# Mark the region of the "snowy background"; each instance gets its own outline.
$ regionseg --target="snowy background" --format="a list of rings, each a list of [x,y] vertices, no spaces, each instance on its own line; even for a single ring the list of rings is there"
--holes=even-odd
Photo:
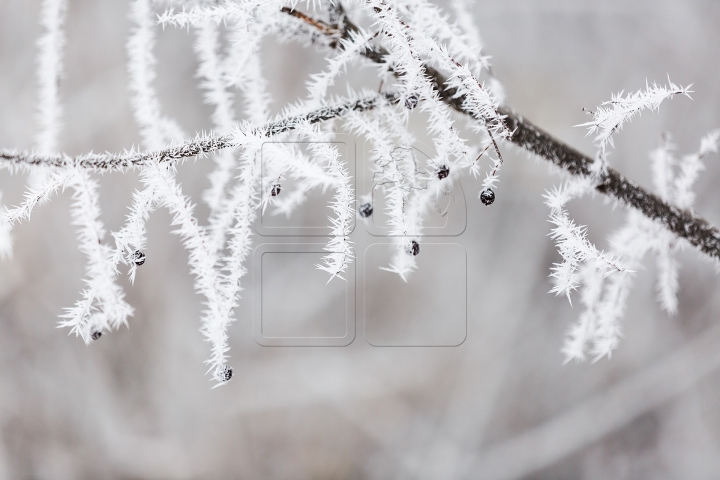
[[[169,213],[158,209],[149,223],[148,261],[126,292],[137,313],[129,326],[88,346],[56,327],[58,314],[77,300],[84,269],[69,216],[70,192],[37,209],[30,223],[15,229],[15,257],[0,266],[0,478],[717,478],[720,473],[720,287],[712,265],[690,249],[681,254],[679,314],[670,319],[654,301],[654,265],[639,272],[624,321],[625,338],[611,360],[565,366],[560,351],[565,330],[580,311],[550,294],[549,268],[559,257],[548,235],[547,211],[540,196],[562,178],[524,153],[505,146],[506,160],[495,205],[485,209],[474,196],[481,182],[462,180],[467,197],[467,230],[456,240],[467,252],[467,339],[458,347],[372,347],[365,339],[360,315],[355,341],[347,347],[262,347],[252,338],[252,295],[248,285],[230,333],[235,378],[226,386],[212,391],[202,363],[208,351],[197,328],[202,298],[193,293],[186,252],[171,231]],[[664,131],[671,131],[681,153],[696,151],[701,136],[720,125],[720,61],[720,4],[713,1],[660,1],[478,0],[473,12],[511,106],[543,128],[588,154],[594,149],[584,130],[572,126],[588,120],[581,107],[593,108],[619,90],[637,90],[648,81],[693,83],[693,101],[679,97],[663,105],[658,115],[645,113],[618,135],[610,164],[642,185],[650,186],[648,154]],[[129,27],[125,2],[69,1],[66,64],[61,90],[66,115],[60,145],[65,152],[116,151],[140,143],[128,100],[125,45]],[[37,0],[0,1],[0,146],[31,149],[35,127],[35,43],[40,34]],[[192,34],[171,28],[158,35],[158,88],[164,109],[190,134],[210,127],[209,111],[196,87]],[[304,79],[325,65],[318,50],[264,43],[265,66],[276,108],[305,95]],[[109,230],[120,228],[138,178],[133,174],[101,177],[103,217]],[[603,248],[607,234],[622,223],[624,214],[596,198],[571,203],[571,214],[590,227],[590,238]],[[697,210],[716,225],[720,223],[717,183],[720,170],[715,156],[697,186]],[[201,159],[179,168],[183,189],[199,202],[211,162]],[[22,184],[3,172],[0,179],[4,203],[15,204],[22,198]],[[431,281],[414,284],[417,298],[441,303],[448,300]],[[308,298],[297,308],[331,308],[335,294]],[[358,66],[355,81],[376,88],[371,71]],[[407,302],[407,296],[386,296],[387,312]],[[357,252],[378,240],[357,232]]]

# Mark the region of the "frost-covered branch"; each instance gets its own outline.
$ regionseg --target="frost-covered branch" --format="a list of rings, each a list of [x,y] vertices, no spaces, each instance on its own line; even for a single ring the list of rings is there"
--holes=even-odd
[[[354,192],[351,186],[351,179],[344,164],[340,159],[336,148],[324,143],[312,143],[311,147],[315,154],[326,158],[327,165],[326,169],[328,174],[336,179],[337,186],[335,195],[330,206],[333,212],[334,216],[330,218],[332,224],[331,237],[325,250],[329,252],[323,259],[325,264],[316,267],[327,272],[332,280],[336,275],[341,278],[354,257],[349,236],[354,216]]]
[[[97,182],[91,179],[88,172],[83,170],[77,170],[69,176],[68,183],[74,190],[74,202],[72,210],[73,223],[79,227],[80,250],[88,257],[87,279],[82,301],[78,301],[75,307],[69,309],[60,323],[60,327],[70,327],[72,333],[82,337],[86,344],[100,337],[103,332],[113,330],[127,324],[127,318],[133,314],[133,310],[124,300],[124,292],[116,282],[117,272],[116,265],[112,258],[112,249],[104,243],[105,231],[99,219],[100,214]]]
[[[600,251],[587,239],[585,226],[578,226],[568,217],[565,207],[567,202],[588,192],[592,189],[587,178],[568,182],[564,187],[555,189],[546,195],[546,203],[551,209],[550,220],[555,226],[551,233],[551,237],[556,240],[563,262],[554,266],[550,276],[555,279],[556,285],[550,292],[558,294],[564,294],[570,299],[570,293],[578,287],[576,272],[581,263],[590,261],[603,271],[604,277],[616,272],[624,272],[627,268],[620,260]]]
[[[579,261],[575,261],[567,285],[574,289],[582,285],[581,300],[585,308],[579,319],[569,330],[563,350],[567,361],[572,359],[583,360],[588,347],[595,360],[610,354],[617,347],[621,334],[620,321],[633,280],[633,271],[628,269],[620,275],[614,274],[606,281],[608,268],[594,258],[588,262],[586,256],[584,265],[578,269]],[[683,241],[656,222],[644,216],[636,210],[629,210],[625,225],[610,237],[611,253],[621,258],[632,270],[639,267],[646,253],[650,251],[654,253],[657,267],[657,299],[663,309],[672,315],[676,313],[678,308],[677,292],[679,287],[678,268],[675,252],[683,246]],[[650,154],[654,188],[666,201],[678,203],[679,198],[689,198],[691,182],[686,180],[702,168],[701,158],[718,149],[718,132],[712,132],[702,139],[700,150],[696,153],[685,157],[680,171],[676,172],[677,162],[674,157],[674,145],[670,142],[668,134],[664,134],[660,146]],[[552,206],[551,218],[557,215],[557,206]],[[569,197],[566,195],[555,203],[560,203]],[[586,185],[584,191],[589,192],[591,185]],[[684,185],[681,189],[676,188],[678,184]]]
[[[607,146],[614,146],[613,134],[620,131],[626,122],[631,121],[634,116],[645,109],[657,111],[663,101],[678,95],[685,95],[690,98],[690,86],[684,87],[677,86],[668,79],[668,86],[662,86],[655,83],[651,85],[647,84],[645,89],[623,96],[624,91],[612,96],[611,100],[603,103],[592,113],[593,117],[592,121],[577,125],[588,127],[588,135],[596,133],[595,141],[598,146],[596,161],[592,167],[593,175],[597,178],[601,178],[607,170]]]
[[[383,99],[377,95],[370,95],[360,98],[340,99],[304,114],[281,117],[260,127],[255,127],[243,122],[231,135],[198,135],[193,139],[163,149],[146,151],[130,150],[120,154],[97,154],[91,153],[74,157],[62,154],[43,155],[31,152],[2,149],[0,153],[1,166],[8,168],[26,168],[36,166],[67,167],[73,166],[98,172],[109,171],[122,171],[156,163],[163,164],[174,164],[192,157],[212,153],[223,149],[240,147],[245,144],[246,138],[256,135],[260,135],[267,138],[294,130],[297,125],[305,123],[313,124],[340,117],[351,111],[363,111],[375,108]],[[393,95],[388,94],[392,101],[397,101]]]
[[[685,239],[704,253],[715,259],[720,261],[720,230],[695,213],[664,202],[661,198],[636,184],[609,166],[597,184],[595,190],[637,210],[650,219],[659,222],[672,233]],[[508,140],[519,147],[548,161],[573,175],[588,176],[592,174],[595,159],[582,153],[574,148],[555,138],[516,112],[510,107],[500,105],[498,110],[511,134]],[[460,112],[472,116],[472,112],[466,109],[463,96],[457,96],[457,90],[446,86],[447,79],[438,71],[430,66],[426,66],[427,73],[433,82],[441,99]],[[360,54],[375,63],[384,64],[388,52],[381,47],[368,47]],[[348,32],[357,27],[347,18],[344,23]],[[392,65],[388,64],[386,68],[393,69]]]

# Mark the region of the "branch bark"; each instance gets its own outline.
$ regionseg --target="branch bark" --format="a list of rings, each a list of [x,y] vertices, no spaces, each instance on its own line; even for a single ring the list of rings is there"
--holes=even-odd
[[[629,180],[616,170],[608,168],[607,173],[601,178],[595,190],[638,210],[649,218],[660,223],[677,236],[685,239],[703,252],[716,260],[720,260],[720,231],[706,220],[694,212],[681,209],[665,202],[661,198]],[[514,144],[530,152],[539,156],[574,175],[583,176],[590,176],[590,166],[595,160],[555,138],[507,106],[501,106],[497,111],[506,117],[505,121],[512,134],[508,139]],[[446,88],[447,79],[442,73],[427,64],[425,70],[443,101],[459,112],[468,115],[472,115],[464,106],[465,99],[452,88]],[[357,31],[357,26],[342,12],[342,7],[338,5],[340,20],[338,26],[327,26],[319,30],[327,35],[331,30],[335,36],[338,29],[344,38],[348,38],[350,32]],[[385,62],[385,57],[389,54],[383,47],[369,46],[360,53],[372,62],[386,65],[391,72],[393,67]],[[307,15],[294,13],[288,8],[286,12],[315,27]],[[341,48],[340,42],[331,41],[327,45],[332,48]],[[479,121],[485,119],[472,117]]]

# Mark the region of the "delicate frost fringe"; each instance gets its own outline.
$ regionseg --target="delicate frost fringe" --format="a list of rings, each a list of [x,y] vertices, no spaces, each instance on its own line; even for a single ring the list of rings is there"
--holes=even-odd
[[[217,51],[217,28],[210,22],[205,22],[202,28],[214,30],[214,42],[205,46],[206,55],[208,60],[208,78],[218,78],[212,82],[212,88],[218,91],[216,95],[217,101],[212,101],[218,108],[227,109],[232,116],[226,115],[222,124],[216,119],[216,123],[223,133],[231,133],[235,130],[234,115],[231,107],[220,106],[220,101],[229,103],[230,96],[220,93],[234,87],[242,94],[244,110],[248,120],[256,127],[268,121],[270,98],[266,90],[266,82],[262,73],[259,55],[260,43],[265,26],[257,16],[253,22],[238,22],[231,27],[230,43],[225,60],[211,58]],[[211,206],[211,212],[208,230],[212,247],[217,251],[224,246],[227,233],[231,226],[235,215],[234,210],[227,209],[235,204],[229,200],[225,190],[231,181],[232,169],[237,164],[232,153],[223,153],[224,157],[233,160],[222,164],[211,175],[211,188],[207,193]]]
[[[153,67],[156,61],[152,52],[154,47],[154,36],[151,18],[152,11],[148,0],[135,0],[130,6],[130,19],[135,24],[127,43],[130,99],[135,119],[140,131],[142,142],[147,149],[156,150],[168,143],[182,137],[182,131],[176,123],[162,115],[160,105],[152,85],[155,75]],[[135,250],[143,251],[146,243],[146,222],[158,202],[159,186],[153,180],[153,169],[167,168],[152,164],[141,172],[141,180],[145,188],[141,191],[136,191],[133,196],[133,202],[125,224],[120,231],[113,233],[116,241],[114,260],[130,265],[129,278],[134,281],[137,267],[130,257]]]
[[[350,177],[344,163],[339,158],[337,148],[324,143],[313,143],[310,147],[314,154],[326,158],[327,164],[326,168],[329,175],[336,179],[337,184],[336,193],[330,206],[335,216],[330,218],[331,222],[331,238],[324,250],[331,252],[323,258],[325,265],[315,265],[330,275],[328,282],[337,276],[341,278],[354,257],[352,243],[348,238],[354,216],[354,207],[355,199]]]
[[[123,325],[127,325],[127,318],[133,314],[133,310],[124,300],[124,294],[121,287],[116,282],[117,273],[116,266],[112,259],[112,249],[107,245],[102,243],[106,232],[99,219],[100,213],[97,182],[90,178],[88,172],[76,170],[69,175],[68,183],[75,191],[73,196],[74,202],[71,212],[74,224],[79,226],[78,237],[81,251],[88,257],[86,287],[83,293],[84,298],[62,316],[65,320],[61,321],[59,326],[72,328],[70,332],[80,336],[88,345],[98,334],[116,329]]]
[[[483,190],[487,189],[497,181],[502,160],[496,141],[509,137],[510,133],[504,123],[504,117],[497,112],[499,102],[473,75],[467,65],[460,64],[453,56],[478,58],[465,48],[459,32],[434,6],[425,1],[399,2],[398,11],[407,14],[409,21],[403,22],[395,9],[382,0],[370,1],[377,22],[387,34],[392,55],[388,60],[404,80],[406,89],[411,90],[413,86],[418,93],[410,93],[405,102],[415,94],[415,101],[422,100],[421,109],[430,115],[428,130],[433,139],[438,157],[434,162],[437,167],[446,166],[452,170],[454,165],[470,165],[470,161],[460,162],[456,160],[466,158],[467,150],[462,139],[458,136],[447,111],[449,107],[441,102],[433,88],[429,86],[424,65],[418,58],[426,56],[429,63],[436,64],[450,73],[446,87],[456,89],[456,97],[463,96],[463,108],[483,124],[473,124],[474,130],[487,132],[498,156],[498,160],[484,182]],[[438,35],[441,40],[451,38],[450,47],[443,46],[432,34]],[[409,79],[407,75],[416,75],[415,79]]]
[[[87,286],[80,301],[63,316],[59,326],[71,327],[71,333],[81,336],[86,343],[91,342],[94,333],[101,334],[103,330],[115,329],[127,322],[127,317],[132,315],[132,309],[124,300],[124,293],[116,282],[116,270],[111,258],[111,249],[102,243],[105,233],[101,221],[96,182],[89,177],[89,173],[78,169],[71,168],[56,172],[46,169],[37,170],[34,182],[43,184],[26,194],[26,201],[20,207],[8,212],[6,219],[7,225],[20,218],[28,218],[34,206],[46,200],[57,189],[68,185],[73,187],[75,202],[71,211],[74,224],[79,226],[78,237],[80,249],[88,258],[88,277],[85,281]],[[65,0],[45,0],[41,12],[41,24],[48,31],[39,41],[38,81],[39,85],[39,130],[36,140],[37,149],[40,154],[50,154],[56,150],[62,108],[59,98],[59,80],[62,69],[62,52],[65,41],[63,26],[67,6]]]
[[[690,97],[691,90],[689,90],[692,85],[681,87],[671,82],[668,77],[668,86],[661,86],[656,83],[651,85],[646,83],[646,88],[623,96],[624,91],[611,96],[611,100],[603,103],[592,113],[593,120],[579,125],[588,128],[588,135],[596,133],[595,141],[598,146],[597,159],[593,167],[593,175],[599,179],[606,174],[607,166],[607,146],[614,146],[613,134],[620,131],[626,122],[631,120],[635,115],[645,109],[653,111],[658,111],[661,103],[665,100],[680,94]]]
[[[387,212],[389,220],[390,234],[396,241],[398,249],[386,270],[396,273],[405,281],[417,267],[414,256],[404,253],[412,240],[408,235],[419,235],[422,226],[420,215],[412,215],[408,208],[411,204],[410,195],[422,188],[418,181],[415,165],[410,158],[412,154],[412,137],[403,133],[406,129],[402,112],[398,112],[392,107],[387,107],[382,114],[370,113],[366,114],[352,113],[346,117],[346,127],[363,136],[374,145],[371,159],[375,164],[373,187],[378,186],[385,195]],[[384,133],[389,123],[393,136],[388,137]],[[394,135],[400,142],[397,148],[393,142]],[[415,213],[419,213],[416,208]]]
[[[409,34],[405,24],[394,9],[382,0],[368,0],[368,10],[385,36],[390,53],[385,62],[392,65],[398,76],[403,78],[401,93],[401,103],[410,109],[419,104],[419,109],[429,116],[427,129],[433,140],[437,157],[432,162],[437,166],[445,165],[451,167],[466,154],[465,142],[459,136],[450,116],[450,107],[443,103],[427,77],[425,67],[420,55],[428,53],[425,45],[418,45]]]
[[[331,144],[332,134],[322,132],[318,125],[312,125],[307,121],[295,126],[294,130],[300,138],[309,141],[307,145],[313,161],[293,161],[293,167],[289,168],[287,156],[263,155],[263,161],[268,163],[269,176],[263,179],[263,208],[276,198],[271,192],[275,187],[275,182],[287,175],[295,177],[299,184],[296,190],[297,194],[283,205],[285,211],[296,206],[308,191],[317,186],[321,186],[323,190],[329,186],[334,186],[336,193],[330,205],[334,215],[330,218],[330,239],[325,249],[329,254],[323,257],[324,265],[315,265],[320,269],[326,271],[330,276],[329,281],[337,276],[341,278],[354,257],[352,243],[348,238],[354,217],[354,208],[355,198],[350,176],[344,162],[340,158],[338,148]],[[269,144],[287,155],[291,150],[280,144]],[[303,105],[318,104],[311,100]]]
[[[613,134],[621,130],[624,124],[645,108],[656,112],[663,101],[678,94],[690,95],[689,87],[679,87],[668,80],[668,87],[647,84],[645,89],[623,96],[623,91],[591,112],[594,120],[580,125],[588,128],[588,134],[597,133],[595,140],[598,146],[598,152],[585,186],[574,189],[557,190],[548,195],[548,204],[551,208],[551,220],[557,227],[551,232],[565,261],[553,267],[551,275],[557,282],[552,292],[565,292],[569,300],[571,291],[585,283],[587,291],[581,298],[585,309],[578,322],[569,330],[563,349],[567,361],[584,359],[587,345],[592,344],[591,352],[595,361],[611,353],[617,346],[621,332],[618,322],[624,310],[626,299],[632,283],[632,269],[636,267],[649,248],[655,252],[658,269],[658,300],[664,309],[673,315],[677,310],[678,273],[674,252],[680,245],[671,233],[633,210],[629,213],[626,225],[611,238],[612,251],[626,263],[623,274],[613,276],[605,283],[609,271],[607,263],[591,257],[590,266],[577,271],[579,264],[587,259],[577,255],[576,247],[569,246],[568,238],[573,235],[585,238],[585,227],[576,227],[561,207],[572,197],[590,191],[607,173],[607,147],[614,145]],[[672,153],[673,145],[664,137],[660,147],[650,154],[655,189],[663,200],[671,203],[677,200],[678,192],[672,169],[676,163]],[[688,173],[688,183],[683,183],[683,197],[693,199],[688,190],[699,170],[699,158],[690,157],[683,167]],[[714,148],[712,139],[703,142],[708,152]]]
[[[335,78],[345,71],[347,67],[359,54],[367,46],[369,42],[375,35],[360,29],[356,32],[349,32],[349,39],[339,39],[340,44],[337,55],[328,59],[328,67],[323,73],[311,75],[308,85],[309,97],[311,102],[320,102],[326,97],[328,88],[334,84]]]
[[[373,187],[384,193],[390,233],[397,245],[397,250],[388,267],[382,269],[398,274],[405,282],[417,266],[412,244],[422,232],[424,216],[437,197],[442,194],[457,173],[452,171],[446,179],[439,179],[436,170],[425,172],[419,171],[413,151],[414,139],[407,128],[405,115],[395,107],[388,106],[372,112],[348,114],[345,123],[348,129],[364,137],[373,144],[374,149],[370,160],[375,164]]]
[[[618,323],[624,311],[627,297],[632,286],[633,270],[628,270],[622,275],[613,275],[607,284],[603,281],[606,276],[596,264],[588,263],[580,271],[578,277],[584,288],[580,298],[585,308],[578,321],[568,332],[562,351],[567,359],[584,360],[587,346],[591,344],[590,352],[596,361],[605,356],[609,356],[617,346],[621,331]],[[657,299],[663,309],[671,315],[677,313],[678,267],[675,253],[684,243],[657,223],[653,222],[636,211],[632,210],[628,212],[626,224],[610,238],[611,250],[616,255],[621,255],[629,268],[637,268],[648,249],[655,253],[658,274],[657,287]],[[674,168],[678,163],[672,153],[674,147],[666,136],[659,147],[650,154],[654,187],[663,199],[680,207],[691,208],[694,195],[691,189],[698,172],[703,168],[701,159],[713,152],[717,152],[720,139],[720,131],[714,131],[704,137],[697,153],[685,156],[680,164],[679,172],[675,173]]]
[[[197,29],[197,36],[195,48],[199,63],[197,75],[200,79],[199,87],[205,90],[204,99],[206,103],[215,107],[211,117],[215,131],[222,135],[229,134],[235,122],[235,115],[233,109],[233,94],[228,91],[226,77],[222,67],[222,61],[219,57],[219,32],[218,27],[213,21],[204,21]],[[203,198],[210,208],[212,216],[219,207],[226,187],[232,176],[232,171],[236,165],[234,154],[231,150],[227,149],[215,154],[216,168],[210,175],[210,188],[203,193]],[[220,248],[223,243],[217,242],[216,248]]]
[[[188,198],[183,195],[172,174],[167,168],[155,165],[145,169],[142,178],[145,188],[136,198],[130,217],[134,222],[127,227],[139,229],[117,237],[121,239],[135,237],[144,242],[144,222],[154,202],[160,201],[173,214],[173,224],[180,226],[176,232],[180,235],[189,254],[190,269],[195,276],[195,289],[207,298],[207,306],[202,317],[202,330],[211,345],[213,355],[209,361],[209,368],[219,385],[229,379],[224,376],[228,369],[225,364],[227,349],[227,327],[233,319],[225,314],[223,306],[228,302],[224,299],[217,267],[218,259],[213,250],[208,244],[205,231],[193,216],[194,208]],[[150,17],[152,13],[148,0],[136,0],[131,7],[131,17],[137,26],[128,43],[129,67],[136,119],[147,148],[157,148],[177,137],[180,131],[173,122],[162,116],[159,103],[151,84],[154,77],[153,67],[155,60],[152,51],[154,39]],[[118,250],[132,250],[132,246],[128,248],[118,244]]]
[[[615,271],[624,272],[627,268],[620,260],[600,251],[587,239],[585,226],[577,226],[568,216],[564,207],[568,201],[586,194],[592,190],[592,184],[589,179],[572,180],[567,182],[564,187],[554,189],[545,195],[546,203],[551,211],[549,221],[555,225],[550,234],[552,239],[556,241],[558,250],[564,261],[554,266],[550,277],[554,278],[556,285],[549,291],[558,295],[562,293],[566,295],[569,301],[571,292],[577,289],[579,285],[576,272],[581,264],[588,261],[594,262],[606,277]]]

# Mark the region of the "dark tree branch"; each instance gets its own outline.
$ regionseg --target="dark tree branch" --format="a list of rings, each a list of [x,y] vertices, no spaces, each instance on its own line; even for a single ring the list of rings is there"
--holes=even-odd
[[[693,212],[684,210],[665,202],[656,195],[637,185],[612,168],[608,168],[606,173],[599,181],[596,190],[638,210],[649,218],[660,223],[673,233],[683,238],[716,260],[720,260],[720,231],[706,220]],[[574,175],[587,176],[591,173],[590,166],[595,160],[555,138],[506,106],[501,106],[497,111],[506,117],[505,122],[512,134],[507,140],[522,148],[547,160]],[[465,98],[461,95],[457,97],[455,89],[446,88],[447,79],[442,73],[427,64],[425,69],[428,76],[432,81],[442,100],[459,112],[473,116],[465,106]],[[380,46],[367,46],[361,53],[364,57],[378,64],[386,64],[385,59],[389,52]],[[334,28],[334,34],[339,29],[343,38],[348,38],[351,31],[356,31],[357,27],[349,20],[340,7],[341,27]],[[333,49],[342,47],[336,41],[329,44]],[[310,18],[299,18],[311,25]],[[486,119],[472,117],[480,122]],[[388,69],[393,70],[392,65],[388,65]]]
[[[684,210],[663,201],[656,195],[637,185],[612,168],[608,168],[607,173],[596,188],[596,190],[638,210],[646,216],[662,224],[673,233],[687,240],[705,253],[716,259],[720,259],[720,231],[703,218],[691,211]],[[522,148],[543,158],[575,175],[590,176],[590,166],[594,160],[553,137],[511,110],[504,107],[500,112],[507,115],[506,121],[510,129],[514,131],[511,141]]]
[[[75,167],[98,171],[112,171],[144,166],[154,163],[174,163],[190,157],[211,153],[222,149],[243,146],[235,135],[216,136],[208,135],[160,150],[147,152],[130,152],[123,154],[89,154],[73,157],[64,154],[50,155],[41,155],[30,152],[20,152],[8,150],[0,150],[0,158],[3,167],[10,168],[14,167],[41,166],[62,168]],[[393,94],[389,93],[382,96],[376,96],[347,101],[323,107],[305,114],[282,118],[246,132],[247,135],[260,135],[268,138],[294,130],[299,125],[305,123],[313,124],[343,116],[352,111],[363,111],[375,108],[385,102],[396,103],[398,98]]]

